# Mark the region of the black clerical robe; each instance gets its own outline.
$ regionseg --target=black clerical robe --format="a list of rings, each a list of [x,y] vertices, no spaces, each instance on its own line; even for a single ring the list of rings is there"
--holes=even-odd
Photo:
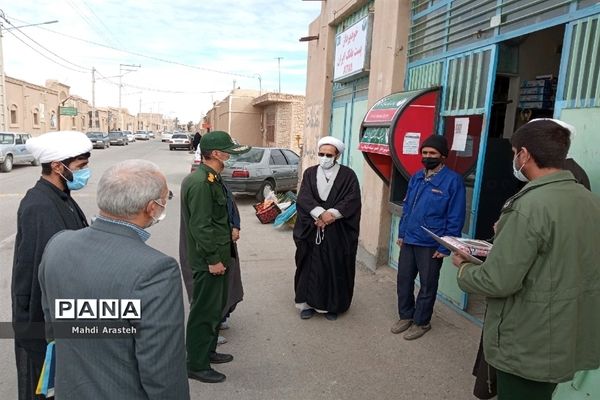
[[[43,362],[47,342],[42,338],[38,339],[22,338],[21,336],[39,332],[39,323],[45,321],[41,303],[41,291],[38,279],[38,270],[46,244],[55,234],[63,230],[76,230],[88,226],[83,212],[67,191],[63,191],[44,179],[39,179],[35,186],[28,191],[19,206],[17,217],[17,230],[14,253],[11,290],[12,304],[12,319],[15,323],[15,351],[20,399],[42,398],[33,394]]]
[[[341,165],[326,201],[320,198],[317,185],[317,174],[318,166],[312,166],[305,171],[297,200],[297,219],[293,233],[296,249],[295,300],[296,304],[307,303],[311,308],[336,313],[345,312],[350,306],[353,294],[361,209],[361,199],[359,183],[354,170]],[[319,206],[327,210],[332,208],[339,211],[343,217],[326,226],[321,244],[316,244],[317,228],[310,213],[314,208]]]

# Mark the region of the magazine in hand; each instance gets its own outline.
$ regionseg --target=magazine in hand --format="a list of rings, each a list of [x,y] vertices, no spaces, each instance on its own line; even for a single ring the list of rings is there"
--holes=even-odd
[[[440,237],[428,229],[422,226],[423,229],[439,243],[446,248],[463,256],[473,263],[478,264],[482,264],[483,262],[479,257],[487,257],[493,245],[487,241],[481,240],[446,236]]]

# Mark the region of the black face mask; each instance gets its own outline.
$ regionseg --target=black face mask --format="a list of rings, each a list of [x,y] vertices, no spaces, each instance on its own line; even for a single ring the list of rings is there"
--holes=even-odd
[[[423,157],[422,159],[422,163],[427,170],[432,170],[439,166],[441,163],[441,158],[433,157]]]

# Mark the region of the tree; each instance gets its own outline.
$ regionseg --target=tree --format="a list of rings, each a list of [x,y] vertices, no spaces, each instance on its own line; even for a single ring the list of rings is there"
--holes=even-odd
[[[194,125],[193,121],[189,121],[187,124],[187,131],[190,132],[192,131]]]

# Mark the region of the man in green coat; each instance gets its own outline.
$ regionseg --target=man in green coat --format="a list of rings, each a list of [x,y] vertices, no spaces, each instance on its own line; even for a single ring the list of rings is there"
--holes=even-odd
[[[453,263],[459,267],[458,284],[464,291],[486,295],[488,304],[484,326],[483,343],[486,360],[498,370],[497,377],[498,400],[513,399],[550,400],[557,383],[571,380],[577,371],[599,368],[600,361],[600,319],[597,314],[600,309],[600,247],[597,242],[600,235],[600,198],[577,183],[571,172],[562,169],[570,144],[570,135],[575,129],[561,121],[546,119],[532,121],[518,129],[511,139],[514,154],[513,169],[517,178],[528,183],[503,206],[493,247],[485,262],[480,265],[471,264],[458,254],[453,255]]]
[[[211,364],[231,362],[234,356],[216,352],[219,325],[227,298],[227,266],[230,265],[232,254],[232,239],[227,207],[227,198],[220,174],[224,168],[224,162],[228,160],[231,154],[241,154],[249,151],[251,147],[236,145],[228,134],[222,131],[214,131],[203,136],[200,143],[203,162],[197,170],[185,178],[182,184],[181,216],[184,227],[188,261],[193,273],[193,296],[187,326],[186,342],[187,352],[188,377],[204,382],[215,383],[225,381],[225,375],[211,368]]]

